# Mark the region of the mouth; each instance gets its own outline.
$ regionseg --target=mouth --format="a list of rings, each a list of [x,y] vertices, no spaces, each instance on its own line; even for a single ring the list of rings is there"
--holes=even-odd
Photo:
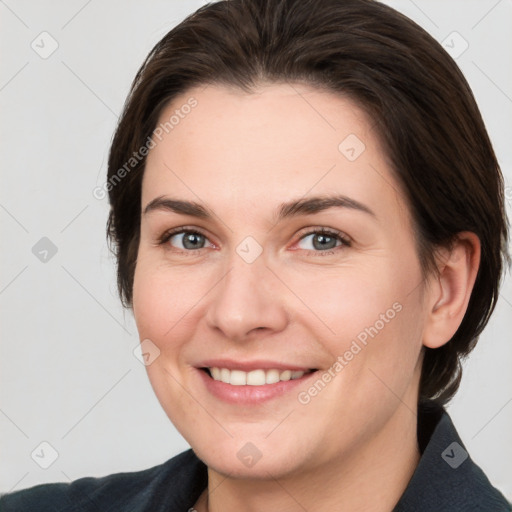
[[[294,390],[307,386],[315,379],[319,368],[309,368],[306,364],[286,362],[281,358],[269,359],[256,359],[248,360],[241,357],[236,359],[223,358],[202,360],[194,365],[203,390],[211,397],[233,405],[257,405],[272,400],[293,400]]]
[[[207,374],[212,380],[233,386],[264,386],[292,380],[298,380],[306,376],[319,370],[316,369],[301,370],[283,369],[256,369],[248,371],[218,367],[202,367],[198,369]]]

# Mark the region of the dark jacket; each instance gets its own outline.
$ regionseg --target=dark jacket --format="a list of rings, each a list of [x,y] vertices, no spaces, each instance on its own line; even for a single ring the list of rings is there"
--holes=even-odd
[[[70,483],[56,483],[44,484],[3,495],[0,499],[0,512],[65,512],[188,512],[207,485],[207,468],[190,449],[170,459],[165,463],[143,471],[114,474],[99,478],[88,477],[78,479]],[[422,457],[406,489],[392,512],[510,512],[512,507],[498,490],[493,487],[483,472],[470,458],[450,418],[445,409],[430,402],[425,402],[418,408],[418,442]]]

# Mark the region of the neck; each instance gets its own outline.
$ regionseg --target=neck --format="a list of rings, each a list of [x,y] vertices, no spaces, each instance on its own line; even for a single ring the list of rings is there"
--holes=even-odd
[[[400,404],[395,413],[377,435],[367,442],[352,454],[330,460],[329,463],[310,472],[288,475],[282,478],[271,478],[267,480],[237,480],[208,469],[208,488],[199,499],[194,508],[199,512],[232,512],[242,510],[249,512],[260,512],[268,510],[279,510],[285,512],[294,512],[301,509],[312,512],[324,510],[343,510],[347,512],[388,512],[393,509],[403,493],[420,459],[416,430],[417,426],[417,409],[410,410],[405,404]]]

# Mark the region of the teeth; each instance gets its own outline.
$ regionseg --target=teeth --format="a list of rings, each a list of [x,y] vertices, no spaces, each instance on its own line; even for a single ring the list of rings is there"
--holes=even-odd
[[[230,371],[230,378],[229,383],[236,386],[241,385],[246,385],[247,380],[247,376],[246,372],[241,371],[237,370],[234,370]]]
[[[213,367],[209,369],[213,379],[219,381],[236,386],[247,385],[257,386],[276,383],[280,381],[285,381],[299,379],[307,372],[299,371],[286,370],[282,371],[275,369],[265,370],[259,369],[248,372],[237,370],[231,370],[224,368]]]

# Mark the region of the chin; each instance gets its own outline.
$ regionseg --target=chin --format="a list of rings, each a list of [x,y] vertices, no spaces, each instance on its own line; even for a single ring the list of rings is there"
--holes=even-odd
[[[263,457],[251,467],[247,467],[235,457],[229,456],[216,457],[212,456],[200,457],[210,469],[224,476],[239,479],[245,479],[268,480],[274,478],[282,478],[293,473],[297,466],[286,456],[282,453],[278,460],[267,460]]]
[[[273,446],[267,441],[242,441],[238,438],[233,438],[228,442],[220,444],[218,442],[213,450],[211,443],[192,446],[194,453],[211,469],[218,473],[232,478],[268,480],[270,478],[282,478],[304,467],[304,460],[297,460],[297,450],[290,447],[285,447],[280,441]]]

